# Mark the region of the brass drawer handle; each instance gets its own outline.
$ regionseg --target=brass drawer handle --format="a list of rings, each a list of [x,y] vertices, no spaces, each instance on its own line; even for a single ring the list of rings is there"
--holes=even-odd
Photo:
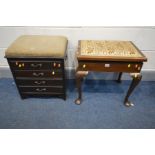
[[[44,73],[40,72],[42,73],[35,73],[34,71],[33,76],[38,76],[36,77],[40,76],[44,76]]]
[[[31,64],[30,66],[35,68],[40,67],[42,67],[42,64]]]
[[[38,85],[43,84],[47,83],[45,82],[47,81],[39,81],[41,82],[37,81],[34,81],[34,83]]]
[[[23,63],[19,63],[17,62],[14,64],[20,68],[25,66],[25,64]]]
[[[36,91],[41,92],[48,90],[45,88],[36,88]]]
[[[86,68],[86,64],[82,64],[84,65],[81,67]]]

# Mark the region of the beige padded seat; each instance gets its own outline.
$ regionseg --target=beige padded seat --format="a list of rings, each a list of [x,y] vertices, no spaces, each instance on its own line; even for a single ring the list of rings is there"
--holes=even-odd
[[[8,58],[29,57],[27,58],[32,57],[64,57],[67,46],[67,38],[63,36],[59,36],[33,35],[23,35],[16,39],[8,48],[5,52],[5,56]]]

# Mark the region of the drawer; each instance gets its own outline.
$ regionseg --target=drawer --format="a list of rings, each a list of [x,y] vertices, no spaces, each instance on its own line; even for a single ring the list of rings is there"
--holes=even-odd
[[[63,87],[61,86],[46,87],[48,86],[44,87],[37,87],[39,86],[36,87],[32,86],[34,87],[24,86],[26,87],[22,86],[23,87],[19,86],[20,91],[23,92],[30,92],[35,93],[33,92],[40,93],[62,93],[63,91]]]
[[[142,63],[135,63],[131,62],[133,63],[119,62],[120,63],[116,62],[79,62],[78,70],[87,71],[98,71],[113,72],[140,72],[140,71],[142,67]]]
[[[42,80],[44,79],[40,80],[36,79],[37,80],[29,79],[17,79],[16,81],[19,86],[62,86],[63,84],[63,80],[62,79],[58,80]]]
[[[57,92],[53,93],[47,92],[45,93],[41,92],[43,93],[39,92],[23,92],[21,93],[23,97],[38,97],[36,98],[40,97],[38,98],[43,97],[47,97],[47,98],[51,97],[49,98],[54,97],[59,97],[64,98],[64,94],[62,93],[55,93]]]
[[[53,70],[49,71],[28,71],[24,70],[26,71],[21,70],[15,71],[14,72],[16,78],[19,77],[28,77],[43,78],[54,78],[52,79],[58,78],[62,78],[62,71],[57,69],[55,72],[55,70],[51,71]]]
[[[62,67],[62,62],[60,61],[9,61],[10,65],[13,70],[48,70],[55,69],[59,68],[58,69]]]

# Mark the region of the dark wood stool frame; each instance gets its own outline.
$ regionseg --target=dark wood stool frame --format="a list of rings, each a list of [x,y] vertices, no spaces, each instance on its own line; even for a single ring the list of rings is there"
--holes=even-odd
[[[119,72],[118,79],[116,80],[119,84],[121,81],[122,74],[123,72],[127,73],[131,73],[132,81],[125,97],[124,101],[124,105],[128,107],[135,105],[130,101],[129,102],[129,98],[132,93],[141,80],[142,79],[141,70],[144,61],[147,61],[147,59],[137,48],[134,44],[133,44],[142,56],[143,57],[131,58],[127,58],[123,59],[120,57],[115,58],[115,57],[108,58],[106,57],[100,57],[88,56],[84,56],[80,55],[80,48],[78,48],[77,56],[78,64],[75,77],[76,77],[76,85],[78,92],[78,96],[75,102],[77,105],[81,104],[82,100],[82,84],[83,78],[87,76],[89,72],[89,71],[106,72]],[[80,46],[80,42],[79,40],[79,44]]]

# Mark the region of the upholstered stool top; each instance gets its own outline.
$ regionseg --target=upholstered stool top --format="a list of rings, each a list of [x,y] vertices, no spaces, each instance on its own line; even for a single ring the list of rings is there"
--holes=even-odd
[[[81,40],[80,45],[81,55],[94,56],[107,56],[130,57],[142,57],[142,55],[139,51],[132,43],[133,42],[127,41],[113,41],[105,40],[101,41],[93,40]]]
[[[67,38],[63,36],[55,36],[37,35],[23,35],[16,39],[8,48],[5,52],[5,56],[9,58],[14,57],[18,58],[19,57],[64,57],[67,46]]]

